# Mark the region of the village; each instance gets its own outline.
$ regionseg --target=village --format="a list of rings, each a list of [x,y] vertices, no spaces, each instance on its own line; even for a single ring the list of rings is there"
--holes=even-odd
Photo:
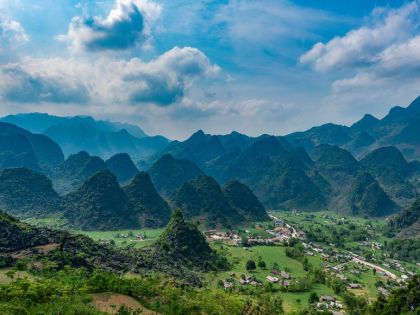
[[[249,230],[241,231],[223,231],[211,230],[203,232],[208,241],[221,243],[227,246],[241,247],[245,251],[252,251],[252,246],[284,246],[292,239],[298,239],[304,247],[304,252],[307,257],[319,257],[321,262],[321,268],[329,275],[345,285],[346,289],[358,295],[372,288],[365,288],[361,280],[363,275],[378,275],[381,280],[376,283],[376,291],[384,296],[388,296],[391,290],[407,282],[415,273],[404,268],[401,261],[386,258],[381,264],[370,262],[364,257],[354,252],[336,248],[333,244],[320,244],[308,240],[304,231],[299,230],[295,227],[274,215],[270,215],[273,224],[267,228],[260,224],[255,224],[254,229],[259,231],[263,230],[267,236],[256,235]],[[232,272],[229,277],[221,281],[220,285],[226,290],[230,290],[236,286],[261,286],[268,283],[277,287],[280,291],[287,292],[292,291],[298,284],[298,279],[289,272],[273,266],[269,270],[269,274],[263,279],[258,279],[251,273],[238,275]],[[337,315],[344,314],[344,305],[336,295],[321,295],[313,305],[317,310],[328,310]],[[375,241],[361,241],[358,246],[368,247],[378,251],[382,245]]]

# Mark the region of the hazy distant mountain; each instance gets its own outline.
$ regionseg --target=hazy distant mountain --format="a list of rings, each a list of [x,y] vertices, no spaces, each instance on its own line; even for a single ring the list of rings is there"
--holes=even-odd
[[[106,163],[99,157],[90,155],[84,151],[69,156],[64,162],[57,166],[52,175],[52,177],[55,189],[60,193],[67,193],[73,191],[81,186],[82,183],[88,178],[98,172],[107,169]]]
[[[287,135],[286,138],[294,147],[301,146],[310,151],[320,144],[338,145],[350,151],[358,157],[362,156],[379,147],[388,146],[392,145],[397,147],[407,159],[420,159],[420,96],[406,108],[396,106],[391,109],[387,116],[380,120],[368,114],[350,127],[331,124],[315,127],[303,132],[297,132]]]
[[[33,169],[43,168],[48,169],[60,163],[64,160],[64,157],[60,147],[53,141],[44,135],[34,134],[26,130],[9,123],[0,123],[0,167],[27,167]]]
[[[65,215],[72,225],[83,230],[113,230],[133,228],[139,227],[128,198],[118,183],[115,175],[106,170],[97,173],[86,181],[76,192],[69,194],[64,197],[63,202],[66,210]]]
[[[167,202],[163,200],[156,190],[152,183],[148,174],[144,172],[140,172],[132,181],[130,184],[124,187],[124,191],[128,197],[129,202],[131,203],[132,211],[141,227],[164,227],[168,222],[171,215],[171,210]]]
[[[160,136],[150,137],[145,134],[142,129],[134,125],[98,120],[88,116],[62,117],[48,115],[48,114],[31,113],[29,114],[21,114],[8,116],[1,119],[1,121],[13,123],[31,131],[42,133],[48,136],[59,144],[66,155],[74,154],[80,151],[86,151],[92,154],[107,158],[115,154],[123,152],[128,153],[137,160],[145,158],[165,148],[169,141],[165,138]]]
[[[11,169],[7,169],[0,172],[0,208],[14,214],[30,217],[44,216],[60,210],[59,201],[59,196],[53,189],[51,181],[45,176],[39,173],[23,168],[13,168]]]
[[[131,159],[129,155],[125,153],[120,153],[113,156],[105,162],[107,167],[113,174],[117,176],[118,181],[121,183],[125,183],[134,178],[139,172],[133,161]]]
[[[151,166],[148,172],[156,188],[162,196],[169,196],[186,182],[204,174],[198,167],[197,165],[190,161],[185,159],[176,159],[169,154],[165,154]]]

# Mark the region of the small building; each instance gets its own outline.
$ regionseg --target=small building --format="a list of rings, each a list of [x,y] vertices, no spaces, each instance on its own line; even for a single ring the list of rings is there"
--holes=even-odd
[[[224,279],[223,284],[223,286],[225,290],[233,287],[234,285],[234,283],[233,282],[225,281]]]
[[[280,276],[284,279],[291,279],[291,277],[289,273],[282,271],[281,270]]]
[[[266,278],[269,282],[274,283],[278,283],[279,281],[280,280],[276,277],[275,277],[268,275]]]
[[[325,302],[331,302],[335,303],[336,302],[336,298],[333,296],[325,295],[320,297],[320,301]]]
[[[348,283],[348,288],[351,289],[358,289],[362,288],[362,285],[358,283],[350,283],[349,285]]]

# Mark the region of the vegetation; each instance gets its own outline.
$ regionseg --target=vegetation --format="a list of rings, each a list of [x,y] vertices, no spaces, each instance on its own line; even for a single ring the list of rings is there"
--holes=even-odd
[[[86,230],[114,230],[119,229],[140,227],[133,212],[128,197],[120,187],[115,176],[108,171],[103,171],[96,174],[89,179],[75,192],[65,196],[64,203],[66,210],[65,215],[73,226]]]
[[[16,214],[27,216],[44,216],[60,210],[59,197],[57,193],[53,190],[51,181],[44,175],[25,168],[14,168],[1,171],[0,176],[0,208]]]
[[[132,212],[136,217],[137,222],[143,227],[163,227],[168,223],[171,215],[171,210],[167,202],[162,199],[155,189],[148,174],[144,172],[141,172],[134,178],[130,184],[124,187],[124,191],[127,196],[132,208]]]
[[[173,207],[181,209],[185,217],[190,220],[198,220],[205,225],[209,227],[231,227],[245,222],[245,218],[232,206],[224,194],[219,184],[212,178],[208,176],[201,176],[184,184],[178,191],[171,196],[170,201]]]
[[[125,153],[120,153],[114,155],[106,161],[106,165],[108,169],[115,175],[120,183],[124,183],[129,181],[134,178],[138,174],[138,170],[134,163],[131,159],[129,155]]]
[[[198,166],[191,161],[184,159],[175,159],[171,154],[165,154],[157,160],[150,168],[148,172],[158,192],[163,196],[167,197],[171,195],[185,183],[190,180],[194,179],[205,174],[198,168]]]

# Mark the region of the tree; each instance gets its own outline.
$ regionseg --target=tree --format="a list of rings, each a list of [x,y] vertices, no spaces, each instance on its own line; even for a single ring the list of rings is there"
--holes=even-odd
[[[250,272],[256,269],[257,267],[255,261],[251,260],[248,260],[246,263],[246,269],[249,273]]]
[[[372,270],[373,272],[374,277],[375,276],[377,271],[376,272],[376,268],[373,268]]]
[[[312,292],[309,297],[308,302],[309,300],[309,304],[312,304],[319,301],[319,297],[316,292]]]
[[[262,260],[261,259],[258,263],[258,267],[261,269],[266,269],[266,263]]]

